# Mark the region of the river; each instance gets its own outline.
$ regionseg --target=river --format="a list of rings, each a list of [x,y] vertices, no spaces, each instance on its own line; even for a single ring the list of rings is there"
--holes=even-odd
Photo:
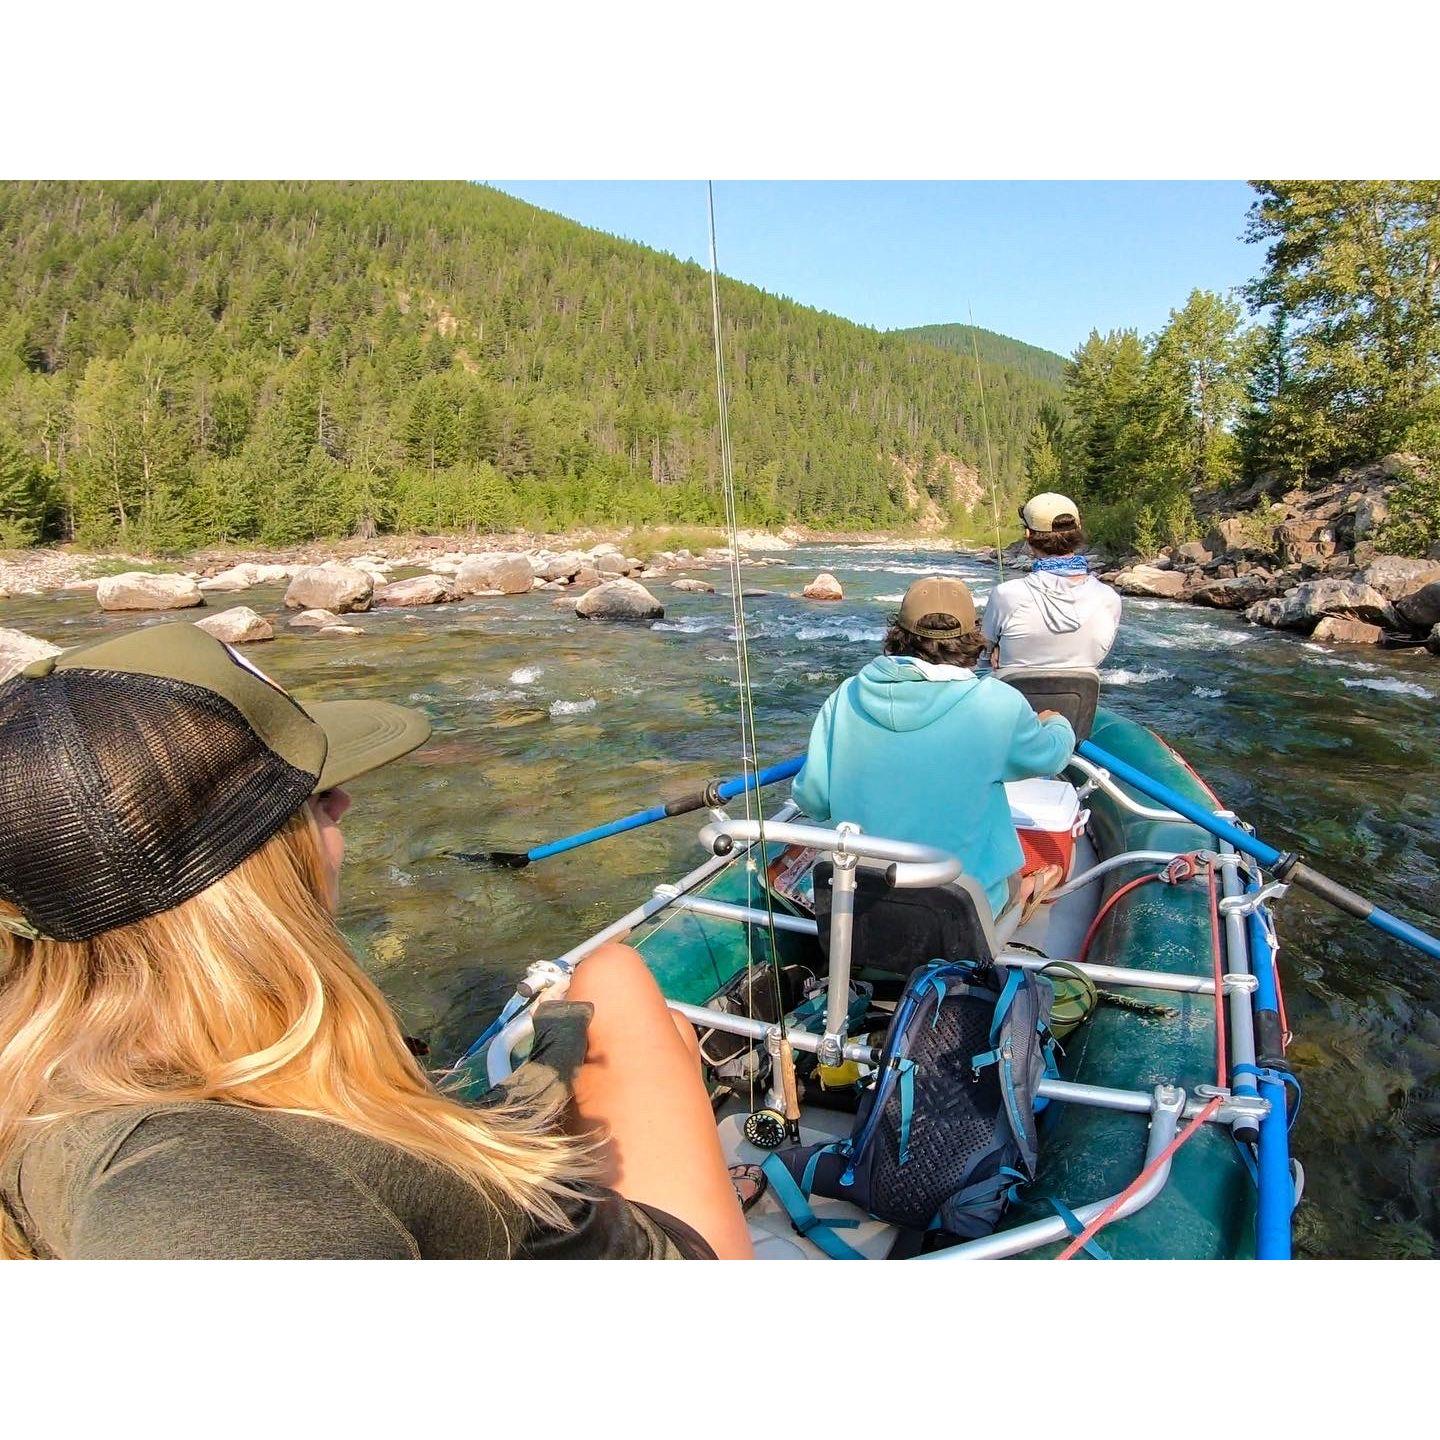
[[[370,695],[420,706],[433,718],[436,736],[420,753],[354,785],[343,923],[364,963],[437,1062],[453,1058],[492,1015],[528,961],[561,952],[700,859],[694,817],[677,819],[515,872],[478,868],[449,858],[454,849],[517,849],[584,828],[740,767],[734,650],[724,572],[708,572],[720,594],[684,594],[654,582],[668,615],[651,626],[586,623],[545,593],[357,617],[367,634],[344,640],[291,631],[246,652],[302,699]],[[1167,602],[1129,599],[1103,702],[1152,727],[1182,751],[1224,800],[1280,848],[1292,847],[1380,903],[1433,929],[1440,906],[1440,786],[1436,786],[1440,664],[1427,657],[1325,647],[1251,627],[1235,616]],[[1307,1171],[1306,1197],[1296,1216],[1297,1252],[1312,1256],[1432,1256],[1440,1249],[1440,974],[1422,958],[1292,892],[1281,907],[1282,969],[1304,1102],[1293,1140]],[[984,597],[994,571],[963,557],[863,548],[809,547],[745,572],[747,585],[772,592],[746,600],[762,762],[801,752],[824,695],[877,651],[886,618],[916,575],[958,572]],[[88,594],[70,592],[0,601],[0,622],[66,645],[136,624],[139,616],[100,616]],[[847,599],[829,606],[792,597],[821,568],[841,578]],[[278,588],[232,597],[267,614],[280,609]]]

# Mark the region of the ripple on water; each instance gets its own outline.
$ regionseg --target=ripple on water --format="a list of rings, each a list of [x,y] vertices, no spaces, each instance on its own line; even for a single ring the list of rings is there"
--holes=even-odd
[[[1427,699],[1435,698],[1435,692],[1416,683],[1387,677],[1381,678],[1342,679],[1342,684],[1349,688],[1363,688],[1384,693],[1398,694]]]
[[[553,719],[588,713],[596,709],[597,701],[593,696],[578,700],[556,700],[551,704],[549,712]]]

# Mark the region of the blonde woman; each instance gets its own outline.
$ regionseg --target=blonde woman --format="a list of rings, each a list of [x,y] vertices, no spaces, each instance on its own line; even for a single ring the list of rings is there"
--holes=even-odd
[[[335,923],[348,797],[341,784],[415,749],[430,733],[423,716],[381,702],[335,701],[303,708],[235,652],[188,624],[156,626],[38,662],[0,688],[0,1255],[9,1258],[656,1258],[747,1257],[750,1247],[704,1094],[693,1034],[673,1025],[656,986],[635,952],[614,944],[580,964],[567,1000],[539,1012],[533,1056],[487,1104],[470,1108],[441,1093],[412,1059],[392,1011],[353,959]]]

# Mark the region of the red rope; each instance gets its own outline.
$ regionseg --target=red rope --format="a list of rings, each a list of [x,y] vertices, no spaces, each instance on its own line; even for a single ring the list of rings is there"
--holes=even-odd
[[[1079,1251],[1107,1224],[1114,1219],[1125,1204],[1209,1119],[1221,1106],[1224,1096],[1214,1096],[1187,1127],[1173,1138],[1161,1153],[1153,1159],[1128,1187],[1123,1191],[1073,1239],[1069,1245],[1057,1258],[1062,1261],[1071,1259]]]
[[[1216,1085],[1226,1089],[1228,1082],[1225,1003],[1217,879],[1213,864],[1208,870],[1208,883],[1215,1009],[1216,1057]]]
[[[1081,964],[1086,960],[1090,946],[1104,918],[1121,898],[1141,885],[1163,878],[1160,872],[1154,872],[1133,879],[1111,894],[1097,912],[1085,934],[1078,952],[1078,959]]]

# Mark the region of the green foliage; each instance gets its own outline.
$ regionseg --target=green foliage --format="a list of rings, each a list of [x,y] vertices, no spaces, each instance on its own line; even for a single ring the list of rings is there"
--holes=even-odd
[[[1058,354],[982,328],[963,324],[937,324],[898,330],[889,333],[927,345],[952,351],[973,360],[977,350],[982,361],[1000,365],[1057,387],[1064,379],[1065,359]]]
[[[1399,448],[1435,398],[1440,355],[1440,181],[1258,181],[1245,238],[1268,245],[1264,270],[1245,291],[1253,310],[1274,307],[1275,318],[1246,444],[1252,466],[1281,468],[1301,475],[1371,458]]]
[[[48,488],[42,468],[12,436],[0,430],[0,549],[18,549],[34,544],[41,532],[46,515]]]
[[[486,530],[523,526],[714,524],[722,520],[708,277],[699,267],[583,228],[483,187],[457,183],[0,183],[0,422],[54,490],[37,532],[92,544],[165,547],[211,542],[280,544],[389,529]],[[1052,357],[1001,337],[981,336],[985,397],[997,477],[988,474],[974,359],[898,335],[884,335],[729,281],[722,283],[740,521],[751,526],[798,520],[835,529],[900,525],[929,500],[949,511],[955,492],[948,461],[982,469],[1008,499],[1023,485],[1026,447],[1042,408],[1060,404]]]
[[[1389,496],[1389,513],[1377,536],[1379,547],[1385,552],[1422,557],[1440,542],[1440,465],[1424,465],[1410,468],[1401,478]]]

